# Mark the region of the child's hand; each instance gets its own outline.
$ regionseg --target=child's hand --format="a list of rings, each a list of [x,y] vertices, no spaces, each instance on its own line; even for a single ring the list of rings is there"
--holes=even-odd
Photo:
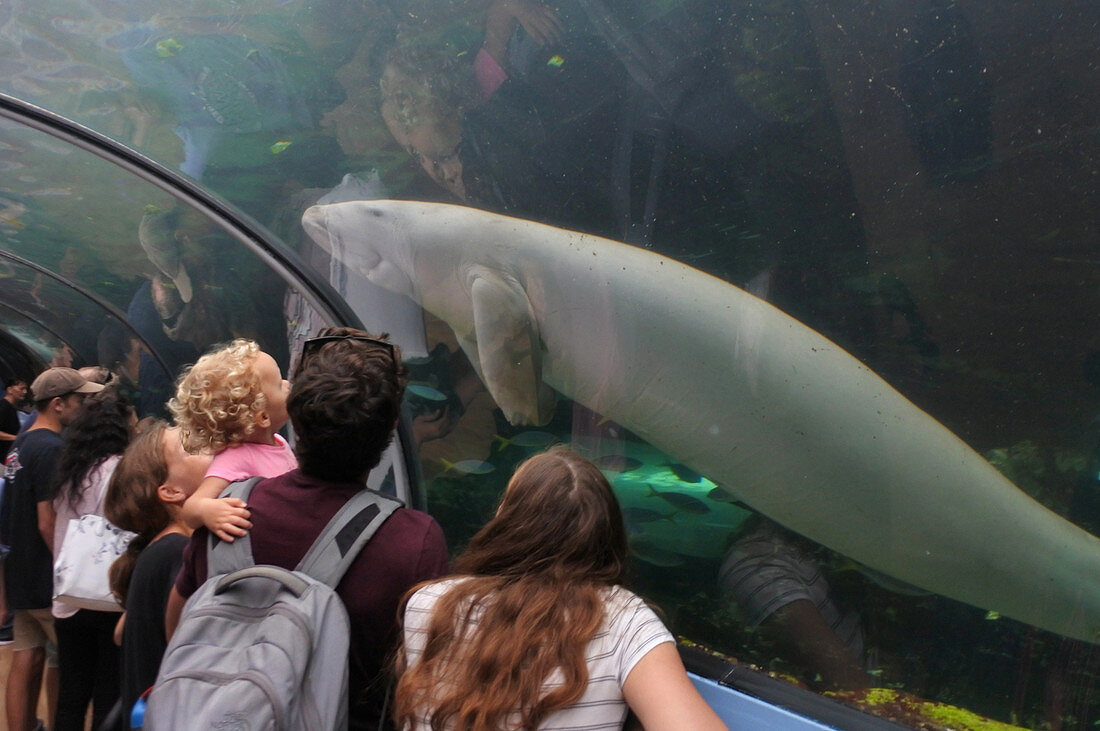
[[[249,520],[250,513],[246,508],[246,503],[238,498],[222,498],[205,500],[202,506],[202,519],[205,526],[220,539],[232,543],[236,537],[244,536],[252,526]]]
[[[486,28],[484,48],[499,64],[503,65],[509,39],[514,31],[517,24],[521,25],[538,46],[543,47],[561,42],[565,36],[565,32],[557,15],[552,9],[530,0],[497,0],[487,9]]]
[[[428,441],[444,438],[452,429],[456,423],[450,418],[450,406],[445,404],[442,408],[434,412],[422,414],[413,418],[413,442],[419,446]]]
[[[521,0],[501,3],[506,6],[504,12],[511,15],[541,48],[555,43],[559,43],[565,38],[565,33],[557,14],[551,9],[537,2],[528,2]]]

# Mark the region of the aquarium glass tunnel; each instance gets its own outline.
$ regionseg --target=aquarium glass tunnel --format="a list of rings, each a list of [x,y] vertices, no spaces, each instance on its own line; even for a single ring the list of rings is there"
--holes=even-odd
[[[110,366],[144,415],[162,415],[181,369],[218,342],[253,337],[288,370],[302,341],[327,325],[358,325],[398,341],[411,374],[399,440],[371,482],[432,513],[456,554],[491,513],[516,463],[558,442],[597,462],[620,499],[633,554],[632,587],[661,610],[699,684],[732,725],[770,727],[750,706],[836,728],[1095,728],[1100,717],[1100,381],[1100,3],[1087,0],[894,0],[888,3],[775,0],[11,0],[0,3],[0,379],[30,379],[49,364]]]

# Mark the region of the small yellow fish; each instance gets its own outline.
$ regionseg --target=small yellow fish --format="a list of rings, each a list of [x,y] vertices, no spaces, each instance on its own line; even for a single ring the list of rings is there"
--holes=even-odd
[[[291,141],[279,141],[273,144],[269,149],[272,154],[279,154],[284,151],[294,143]]]
[[[999,619],[1001,615],[997,611],[991,610],[986,613],[985,620],[995,620]]]
[[[452,470],[460,475],[485,475],[495,470],[495,466],[490,463],[481,460],[473,459],[462,460],[456,463],[452,463],[445,459],[440,458],[440,462],[445,466],[444,473],[452,471]]]
[[[160,58],[167,58],[175,55],[185,47],[173,38],[170,38],[159,41],[156,45],[156,53]]]
[[[564,63],[564,58],[557,53],[549,58],[546,65],[556,68],[560,68]]]

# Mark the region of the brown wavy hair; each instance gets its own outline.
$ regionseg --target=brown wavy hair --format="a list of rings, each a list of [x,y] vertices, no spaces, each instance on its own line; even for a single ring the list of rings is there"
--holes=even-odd
[[[113,525],[138,534],[129,544],[125,553],[118,557],[109,569],[109,584],[112,592],[124,607],[133,570],[139,555],[162,530],[172,522],[172,516],[158,495],[158,488],[168,480],[168,466],[164,454],[163,437],[169,425],[162,420],[144,419],[139,425],[137,435],[125,451],[110,480],[104,502],[104,515]]]
[[[579,700],[587,684],[586,648],[604,620],[606,589],[625,582],[628,550],[620,508],[606,478],[591,462],[564,448],[556,448],[522,462],[509,483],[495,517],[478,532],[453,567],[461,578],[435,603],[429,622],[424,652],[414,666],[402,669],[403,659],[399,658],[394,718],[401,729],[419,720],[438,730],[485,731],[506,728],[534,729],[550,714]],[[559,669],[564,682],[545,693],[542,685]]]
[[[179,378],[175,396],[168,402],[168,406],[183,434],[184,448],[190,453],[206,452],[217,453],[228,447],[243,442],[256,428],[257,415],[267,406],[260,379],[253,367],[261,351],[257,343],[246,339],[237,339],[226,345],[218,346],[203,356]]]

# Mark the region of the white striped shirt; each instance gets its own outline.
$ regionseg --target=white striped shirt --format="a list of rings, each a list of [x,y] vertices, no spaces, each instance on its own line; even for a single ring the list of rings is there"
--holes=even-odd
[[[606,589],[605,598],[606,612],[602,625],[588,645],[586,655],[589,677],[587,686],[582,696],[577,702],[550,715],[538,727],[543,730],[557,730],[620,729],[628,710],[621,691],[623,683],[636,663],[655,646],[675,640],[654,612],[636,595],[620,586]],[[461,579],[448,579],[423,587],[411,597],[406,608],[404,620],[404,637],[406,658],[409,668],[416,664],[424,646],[431,612],[437,600]],[[543,687],[547,691],[562,683],[560,672],[556,669]],[[425,731],[430,727],[425,723],[416,723],[413,731]],[[472,620],[476,623],[479,613],[475,612]]]

